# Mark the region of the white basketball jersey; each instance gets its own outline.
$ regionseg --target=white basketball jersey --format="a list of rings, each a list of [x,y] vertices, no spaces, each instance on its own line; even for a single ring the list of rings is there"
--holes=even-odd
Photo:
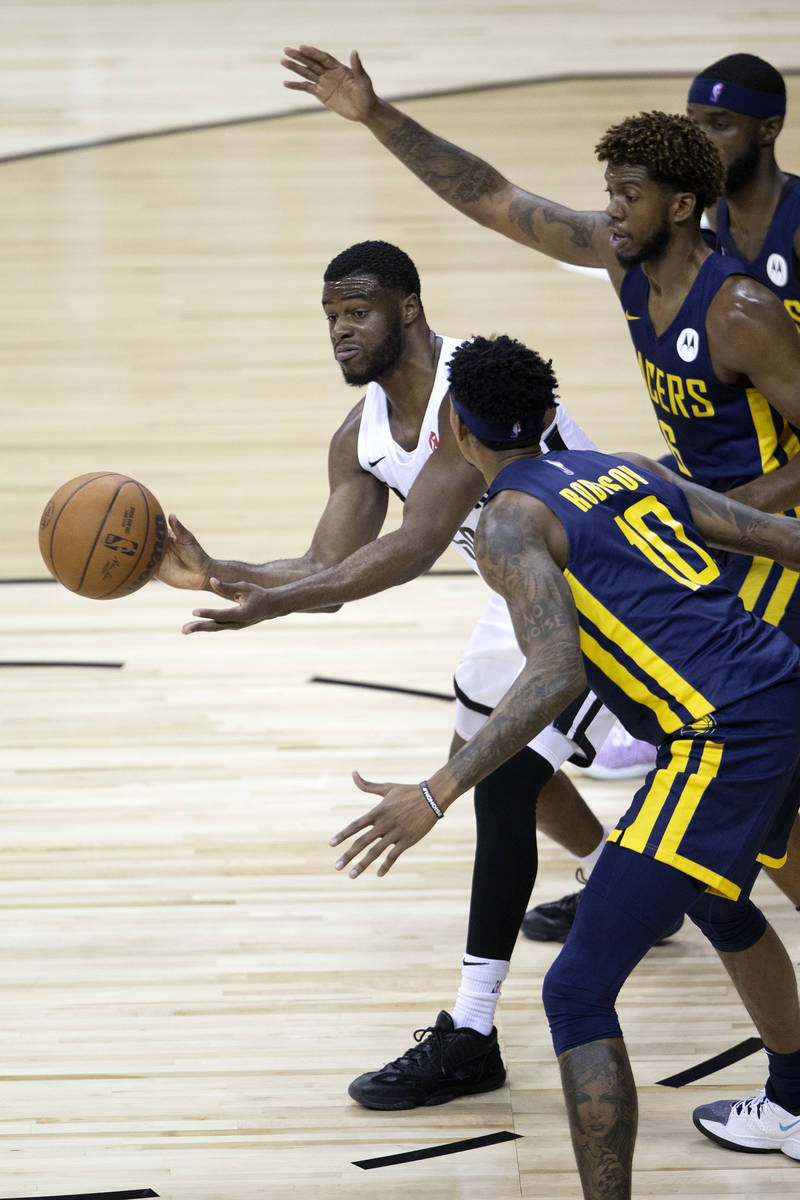
[[[416,447],[408,452],[396,443],[392,436],[385,392],[376,382],[369,383],[365,396],[358,438],[358,456],[361,467],[383,482],[404,501],[422,468],[439,445],[439,411],[449,388],[447,367],[454,350],[465,340],[443,337],[434,383],[422,422]],[[597,449],[582,429],[559,403],[555,419],[542,435],[541,444],[543,451],[562,449]],[[466,560],[477,572],[473,547],[474,534],[486,496],[477,502],[450,543]]]

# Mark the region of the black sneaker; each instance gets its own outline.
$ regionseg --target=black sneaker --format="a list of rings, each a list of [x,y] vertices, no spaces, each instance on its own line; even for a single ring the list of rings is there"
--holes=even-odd
[[[414,1034],[416,1044],[400,1057],[379,1070],[365,1073],[356,1078],[348,1088],[349,1095],[360,1104],[370,1109],[395,1110],[442,1104],[460,1096],[495,1090],[505,1083],[506,1073],[499,1049],[496,1029],[486,1036],[468,1027],[456,1029],[449,1013],[441,1010],[434,1026],[418,1030]]]
[[[573,924],[582,892],[578,891],[567,895],[556,901],[544,903],[533,908],[526,913],[522,921],[521,930],[524,935],[531,940],[564,943]],[[681,915],[671,928],[664,933],[656,944],[659,945],[679,931],[683,924],[685,916]],[[587,878],[579,867],[575,877],[581,884],[585,884]]]

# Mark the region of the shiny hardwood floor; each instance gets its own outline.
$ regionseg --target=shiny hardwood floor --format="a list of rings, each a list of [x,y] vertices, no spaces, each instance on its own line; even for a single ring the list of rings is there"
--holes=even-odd
[[[421,1112],[367,1113],[346,1098],[350,1078],[399,1054],[455,998],[474,836],[466,800],[384,880],[340,878],[327,839],[363,806],[348,777],[353,766],[372,778],[421,778],[440,762],[449,738],[453,706],[434,698],[311,681],[316,676],[443,693],[485,594],[477,578],[439,572],[330,616],[297,616],[235,636],[181,638],[179,631],[197,599],[155,584],[115,604],[84,601],[45,581],[35,542],[42,504],[61,481],[90,469],[136,474],[219,555],[260,560],[302,551],[325,498],[325,451],[330,434],[355,397],[339,381],[318,306],[322,268],[339,249],[368,236],[397,241],[418,262],[429,321],[440,333],[513,332],[553,357],[565,402],[603,448],[660,449],[616,301],[606,281],[566,270],[478,229],[440,205],[359,130],[312,111],[273,120],[5,163],[0,228],[5,284],[0,299],[6,454],[0,486],[3,837],[0,846],[3,1083],[1,1198],[151,1191],[178,1200],[417,1195],[432,1200],[577,1197],[579,1192],[539,989],[556,947],[520,941],[498,1020],[510,1081],[501,1091]],[[729,1155],[696,1135],[689,1115],[697,1102],[758,1089],[765,1070],[759,1055],[678,1091],[655,1083],[751,1035],[752,1027],[703,939],[687,928],[648,957],[624,989],[620,1008],[641,1093],[637,1197],[795,1196],[799,1169],[785,1158]],[[591,147],[608,122],[642,107],[681,107],[688,77],[541,84],[412,101],[409,112],[489,158],[515,179],[577,207],[601,206],[604,192]],[[367,1172],[352,1163],[505,1130],[517,1141]],[[539,900],[574,890],[571,865],[542,839]],[[797,960],[798,916],[766,881],[757,894]],[[629,797],[628,785],[580,782],[600,817],[612,821]],[[779,144],[788,170],[800,164],[800,122],[791,120]],[[458,43],[480,82],[487,70],[467,30]],[[144,100],[138,115],[167,118],[170,90],[164,88],[157,114]],[[80,128],[99,137],[111,128],[87,120]],[[424,72],[407,35],[416,83]],[[730,48],[703,44],[703,60]]]

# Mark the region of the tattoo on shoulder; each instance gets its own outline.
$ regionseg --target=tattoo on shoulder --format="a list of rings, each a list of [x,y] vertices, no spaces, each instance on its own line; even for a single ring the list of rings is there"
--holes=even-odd
[[[474,203],[503,184],[503,177],[487,163],[430,132],[408,117],[404,117],[399,126],[387,137],[385,145],[428,186],[445,200],[458,204]]]

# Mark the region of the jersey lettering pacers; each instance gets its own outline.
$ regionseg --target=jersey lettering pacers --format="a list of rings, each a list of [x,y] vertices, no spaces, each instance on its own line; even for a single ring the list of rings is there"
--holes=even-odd
[[[568,561],[564,571],[578,612],[581,645],[590,686],[636,737],[657,744],[684,727],[787,676],[800,660],[800,651],[787,638],[746,612],[722,581],[720,571],[694,524],[683,492],[667,480],[617,458],[594,451],[565,451],[517,461],[502,469],[489,488],[488,498],[507,488],[529,493],[543,501],[562,522],[569,541]]]
[[[453,352],[465,340],[443,337],[434,383],[422,422],[416,447],[408,452],[393,439],[389,418],[386,394],[376,381],[369,384],[365,396],[358,438],[358,455],[361,468],[376,476],[404,502],[423,466],[439,444],[439,412],[449,388],[447,367]],[[565,448],[590,449],[594,444],[559,404],[554,420],[542,436],[542,445],[544,450]],[[473,546],[475,529],[486,498],[485,494],[473,508],[451,543],[477,572]]]
[[[716,245],[721,254],[744,261],[748,273],[769,288],[782,302],[800,332],[800,282],[794,248],[794,239],[800,224],[800,178],[792,175],[786,181],[774,215],[758,255],[751,261],[744,260],[730,233],[728,203],[723,199],[718,202]]]
[[[785,465],[800,452],[799,432],[772,407],[755,387],[723,384],[713,372],[705,330],[708,308],[724,280],[735,274],[748,274],[741,262],[712,253],[704,262],[675,320],[659,337],[655,333],[648,312],[649,282],[639,266],[626,272],[620,295],[639,363],[663,435],[681,473],[714,490],[724,492]],[[784,628],[795,641],[800,641],[800,593],[798,574],[762,558],[728,554],[724,559],[727,584],[741,596],[746,608],[770,623]],[[789,515],[800,515],[800,507],[789,511]]]

